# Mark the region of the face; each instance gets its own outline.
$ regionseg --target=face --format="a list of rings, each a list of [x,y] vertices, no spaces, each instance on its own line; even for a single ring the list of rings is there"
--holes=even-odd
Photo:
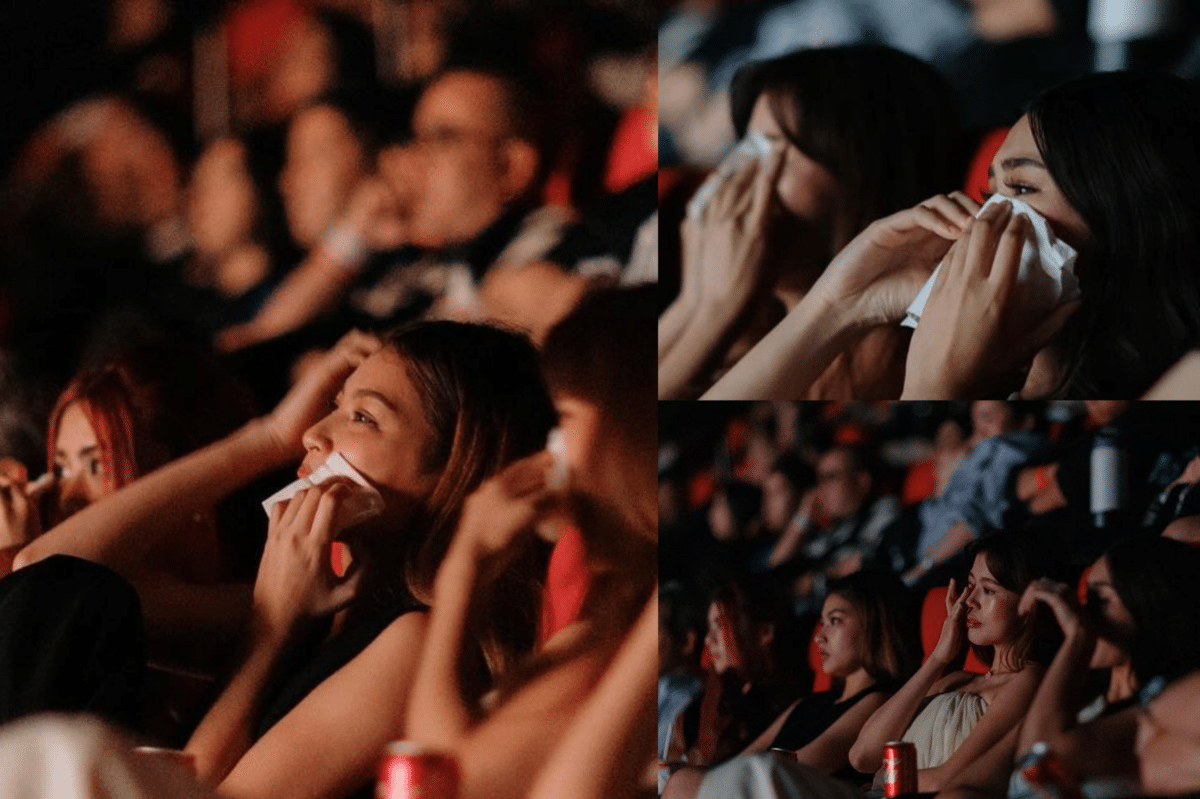
[[[820,627],[815,637],[824,671],[833,678],[844,678],[863,668],[863,653],[865,646],[865,626],[861,614],[849,601],[837,594],[831,594],[826,600],[823,608]]]
[[[58,477],[59,511],[60,518],[65,518],[109,494],[105,481],[106,475],[100,447],[94,430],[86,414],[79,403],[72,403],[64,410],[60,419],[55,449],[54,471]]]
[[[419,187],[419,182],[421,178],[420,159],[417,148],[411,145],[390,145],[381,149],[377,158],[378,171],[379,175],[387,185],[395,199],[399,215],[406,218],[410,215]]]
[[[969,642],[981,646],[992,646],[1013,642],[1020,631],[1021,623],[1017,611],[1019,595],[1000,585],[995,579],[987,565],[985,555],[981,553],[976,556],[968,579],[966,605],[968,611],[966,623]]]
[[[810,222],[827,222],[832,219],[837,205],[839,186],[837,179],[823,166],[789,143],[782,129],[771,111],[767,95],[760,95],[755,104],[747,127],[748,131],[761,132],[771,143],[787,144],[785,159],[776,188],[778,198],[785,209],[795,218]]]
[[[181,175],[175,156],[166,137],[123,103],[115,102],[106,105],[108,113],[102,116],[102,124],[83,151],[82,160],[88,183],[95,195],[100,221],[120,229],[134,228],[159,222],[179,212],[181,198]]]
[[[1108,668],[1129,663],[1129,645],[1134,635],[1134,621],[1128,609],[1112,586],[1111,575],[1106,557],[1102,557],[1092,566],[1087,579],[1088,595],[1087,606],[1098,626],[1096,647],[1089,667],[1095,669]]]
[[[834,520],[845,519],[857,512],[865,498],[869,485],[862,474],[853,470],[851,459],[847,453],[841,450],[834,450],[822,456],[818,462],[817,471],[817,501],[822,509]]]
[[[1178,680],[1166,687],[1139,716],[1136,749],[1139,761],[1142,786],[1145,792],[1154,795],[1176,795],[1200,790],[1200,710],[1200,676],[1194,674]]]
[[[768,529],[778,531],[784,530],[795,514],[798,500],[794,487],[784,475],[778,472],[771,472],[766,478],[763,484],[763,501],[762,510],[764,523]]]
[[[297,243],[310,248],[336,220],[344,208],[352,189],[364,175],[365,159],[363,150],[346,119],[336,110],[328,106],[318,106],[305,110],[294,119],[288,130],[286,163],[279,180],[290,233]]]
[[[303,478],[337,451],[382,494],[386,509],[381,517],[392,531],[429,495],[437,481],[437,474],[424,469],[423,455],[432,445],[433,433],[424,417],[420,396],[409,377],[405,361],[392,350],[384,349],[373,354],[347,378],[330,414],[307,430],[301,439],[308,452],[298,472]]]
[[[215,141],[204,150],[193,171],[188,200],[188,216],[194,244],[200,253],[221,254],[250,237],[257,211],[256,190],[246,166],[246,154],[244,146],[235,139],[223,138]]]
[[[1005,141],[997,152],[989,169],[989,191],[1020,199],[1044,216],[1057,236],[1079,251],[1090,238],[1089,230],[1083,219],[1068,202],[1052,178],[1037,147],[1027,116],[1023,116],[1013,127]]]
[[[284,119],[307,101],[317,97],[331,86],[336,72],[335,46],[332,38],[322,26],[310,19],[305,18],[297,21],[290,26],[279,55],[267,77],[262,93],[264,112],[272,119]]]
[[[1012,415],[1011,410],[1004,401],[976,401],[972,406],[971,414],[973,431],[971,441],[972,447],[984,440],[1010,432],[1012,428]]]
[[[498,95],[501,90],[493,79],[469,73],[452,73],[435,82],[423,94],[414,112],[413,127],[419,177],[411,226],[414,240],[430,246],[470,240],[502,214],[507,204],[526,188],[511,185],[506,170],[506,148],[510,141]]]
[[[719,674],[731,669],[743,669],[743,656],[733,634],[730,618],[722,605],[714,602],[710,604],[708,615],[708,628],[705,639],[705,644],[710,653],[714,670]]]

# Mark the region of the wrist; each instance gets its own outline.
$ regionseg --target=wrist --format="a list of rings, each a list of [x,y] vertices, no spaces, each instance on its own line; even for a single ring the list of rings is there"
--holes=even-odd
[[[284,437],[270,422],[268,417],[261,417],[252,420],[241,428],[237,434],[241,445],[252,454],[256,461],[262,463],[266,471],[284,467],[303,454],[297,442],[286,441]]]

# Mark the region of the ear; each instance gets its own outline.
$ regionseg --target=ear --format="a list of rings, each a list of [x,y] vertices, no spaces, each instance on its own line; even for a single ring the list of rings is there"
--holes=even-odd
[[[503,146],[502,153],[502,177],[506,193],[510,199],[515,199],[526,193],[531,187],[540,165],[540,157],[535,147],[529,142],[516,138],[509,138]]]

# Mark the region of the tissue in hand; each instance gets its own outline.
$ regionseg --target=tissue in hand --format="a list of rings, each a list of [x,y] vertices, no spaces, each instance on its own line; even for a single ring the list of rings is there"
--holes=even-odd
[[[735,146],[717,168],[694,193],[687,206],[687,217],[696,222],[702,218],[704,210],[722,184],[756,158],[766,158],[771,152],[771,142],[760,132],[750,132]]]
[[[269,517],[274,506],[280,502],[290,499],[300,491],[319,485],[336,476],[344,476],[359,486],[348,495],[339,512],[338,527],[343,529],[353,526],[376,516],[383,512],[383,500],[379,492],[336,451],[305,478],[300,478],[281,489],[261,503]]]
[[[1012,202],[1012,213],[1024,215],[1030,220],[1033,237],[1024,243],[1015,291],[1018,306],[1026,309],[1035,322],[1046,316],[1061,304],[1077,298],[1080,293],[1077,279],[1074,273],[1076,250],[1057,238],[1042,215],[1021,200],[994,194],[981,209],[976,218],[989,206],[1002,201]],[[902,326],[916,328],[942,264],[939,264],[908,308]]]

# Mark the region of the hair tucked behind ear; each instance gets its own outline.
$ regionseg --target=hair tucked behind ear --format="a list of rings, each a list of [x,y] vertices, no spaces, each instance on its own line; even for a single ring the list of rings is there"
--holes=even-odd
[[[1039,151],[1059,189],[1089,227],[1091,239],[1081,257],[1080,281],[1083,306],[1069,325],[1066,339],[1070,368],[1057,394],[1084,397],[1138,397],[1187,351],[1200,345],[1200,162],[1200,92],[1185,81],[1168,75],[1120,73],[1097,74],[1055,87],[1034,100],[1028,116]]]
[[[893,572],[867,570],[855,573],[829,585],[828,594],[843,597],[861,614],[864,622],[865,654],[864,667],[875,682],[904,683],[920,666],[922,656],[919,623],[915,599],[897,575]]]

